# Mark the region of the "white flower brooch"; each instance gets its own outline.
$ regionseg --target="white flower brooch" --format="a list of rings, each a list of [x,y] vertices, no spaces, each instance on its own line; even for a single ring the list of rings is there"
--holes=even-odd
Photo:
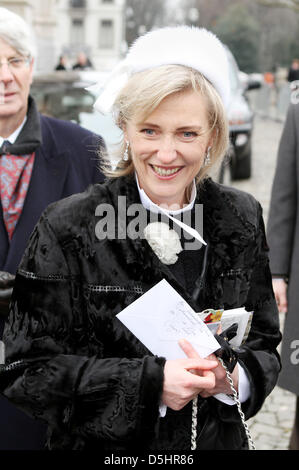
[[[180,239],[176,231],[169,228],[168,224],[161,222],[154,222],[147,225],[144,230],[144,235],[147,241],[161,262],[168,265],[176,263],[178,259],[178,254],[183,250],[181,244]]]

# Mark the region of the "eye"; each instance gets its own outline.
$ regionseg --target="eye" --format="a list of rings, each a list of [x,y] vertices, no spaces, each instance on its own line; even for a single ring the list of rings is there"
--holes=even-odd
[[[8,61],[11,66],[16,67],[21,67],[25,62],[26,61],[22,58],[15,57],[15,58],[8,59],[10,60]]]
[[[188,139],[189,139],[193,138],[197,136],[197,133],[192,131],[184,131],[182,134],[183,138]]]
[[[146,129],[142,129],[141,132],[148,136],[153,136],[155,135],[155,131],[153,129],[149,129],[145,128]]]

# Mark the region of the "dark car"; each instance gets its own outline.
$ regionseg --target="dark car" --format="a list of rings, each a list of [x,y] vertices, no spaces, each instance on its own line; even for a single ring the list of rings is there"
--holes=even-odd
[[[252,141],[253,121],[254,115],[245,92],[249,90],[259,88],[261,85],[259,81],[254,81],[249,79],[243,84],[240,79],[240,71],[235,59],[229,49],[226,49],[228,58],[230,77],[231,97],[228,110],[229,125],[230,131],[230,139],[231,145],[229,157],[229,162],[231,177],[233,180],[238,179],[245,179],[250,178],[251,174],[252,147],[251,143]]]
[[[109,150],[113,152],[115,145],[121,141],[121,131],[114,123],[111,115],[103,115],[96,111],[93,106],[99,91],[91,91],[88,87],[104,80],[108,74],[95,72],[58,71],[48,74],[37,74],[32,85],[31,92],[36,100],[39,110],[44,114],[62,119],[73,121],[94,132],[99,134],[104,138]],[[245,95],[245,89],[239,78],[239,69],[230,51],[227,49],[230,70],[231,98],[228,111],[230,130],[231,146],[229,154],[229,162],[232,179],[242,179],[251,177],[251,138],[253,123],[253,114]],[[256,83],[248,85],[247,89],[257,87]],[[223,171],[220,171],[220,182],[223,176]]]
[[[115,125],[111,115],[102,115],[94,109],[95,100],[98,92],[88,89],[97,83],[105,80],[107,74],[103,73],[83,71],[57,71],[47,74],[38,74],[34,76],[34,80],[31,89],[31,95],[35,98],[39,111],[46,115],[78,123],[83,127],[102,136],[110,150],[121,141],[121,130]]]

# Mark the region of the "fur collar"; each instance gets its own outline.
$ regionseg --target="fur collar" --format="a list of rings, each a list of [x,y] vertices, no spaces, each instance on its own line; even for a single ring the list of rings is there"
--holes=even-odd
[[[208,242],[209,248],[207,276],[207,282],[211,279],[220,279],[221,275],[244,261],[245,248],[254,240],[257,226],[256,209],[253,197],[237,190],[223,186],[214,182],[210,179],[206,179],[198,187],[196,202],[203,204],[204,239]],[[180,292],[186,297],[188,297],[176,280],[168,266],[161,263],[144,239],[127,240],[116,240],[119,251],[126,264],[130,266],[130,271],[135,278],[150,286],[166,277],[174,286]],[[130,176],[107,182],[108,199],[117,208],[117,198],[121,195],[126,196],[127,205],[140,202],[137,185],[134,178]],[[210,293],[212,304],[214,298],[216,306],[219,299],[219,294],[216,284]],[[187,299],[192,305],[192,298]]]

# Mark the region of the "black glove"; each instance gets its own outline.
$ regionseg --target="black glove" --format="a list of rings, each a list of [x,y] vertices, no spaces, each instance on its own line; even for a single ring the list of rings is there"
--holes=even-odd
[[[12,274],[8,272],[2,271],[0,271],[0,316],[6,316],[8,315],[9,307],[15,279],[15,275]]]
[[[221,346],[221,348],[215,351],[214,354],[219,357],[223,360],[227,368],[230,373],[232,372],[238,360],[237,354],[235,350],[230,346],[229,341],[237,334],[238,324],[234,323],[228,328],[219,335],[216,334],[215,337]]]

